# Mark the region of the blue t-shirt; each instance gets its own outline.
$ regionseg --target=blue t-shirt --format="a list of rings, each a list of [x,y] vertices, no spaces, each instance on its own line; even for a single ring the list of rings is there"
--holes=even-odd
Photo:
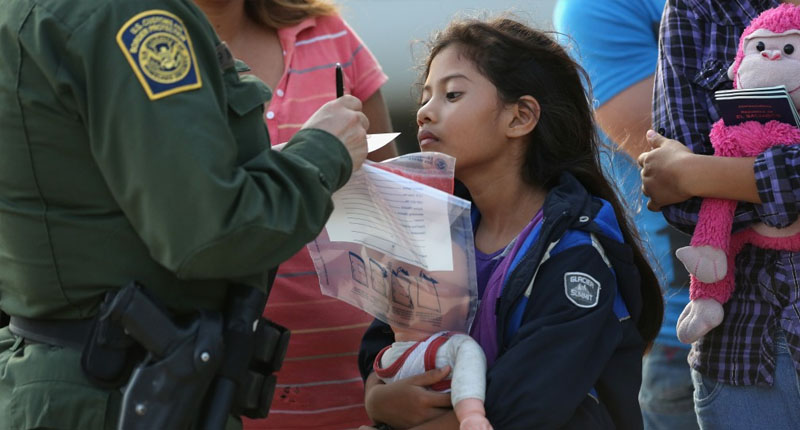
[[[564,35],[562,43],[566,45],[590,76],[594,97],[598,105],[602,105],[630,86],[655,73],[658,56],[658,28],[665,0],[604,0],[601,5],[595,0],[559,0],[555,8],[553,20],[556,30]]]
[[[591,81],[595,107],[600,106],[624,90],[655,73],[658,55],[658,28],[665,0],[605,0],[600,8],[595,0],[559,0],[554,11],[554,24],[557,31],[563,34],[561,41],[586,70]],[[665,345],[689,348],[677,340],[676,333],[677,318],[689,300],[687,272],[674,256],[674,249],[688,244],[689,238],[668,225],[660,213],[647,210],[647,198],[641,194],[641,180],[637,164],[625,152],[604,150],[600,157],[607,176],[614,180],[628,207],[634,214],[633,218],[655,271],[665,289],[665,319],[656,342]]]

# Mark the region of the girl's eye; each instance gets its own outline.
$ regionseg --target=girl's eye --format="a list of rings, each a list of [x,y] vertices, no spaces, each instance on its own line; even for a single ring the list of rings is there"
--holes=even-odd
[[[459,97],[459,96],[463,94],[460,92],[447,92],[446,94],[446,98],[449,100],[453,100]]]
[[[789,44],[786,44],[783,49],[783,50],[785,54],[790,55],[794,52],[794,48],[793,45]]]
[[[764,42],[760,41],[757,44],[756,48],[758,52],[761,52],[765,50],[765,46]]]
[[[419,105],[420,107],[426,105],[428,103],[429,99],[422,99],[424,100],[420,100]]]

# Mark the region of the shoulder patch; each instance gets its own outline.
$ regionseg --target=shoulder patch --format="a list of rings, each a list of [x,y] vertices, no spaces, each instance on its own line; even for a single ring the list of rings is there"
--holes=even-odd
[[[564,276],[565,293],[567,298],[578,307],[585,308],[591,308],[598,305],[601,286],[599,282],[591,276],[582,272],[567,272]]]
[[[126,22],[117,33],[117,41],[122,51],[151,101],[182,92],[200,88],[202,85],[191,40],[182,21],[175,14],[162,10],[150,10],[138,14]]]

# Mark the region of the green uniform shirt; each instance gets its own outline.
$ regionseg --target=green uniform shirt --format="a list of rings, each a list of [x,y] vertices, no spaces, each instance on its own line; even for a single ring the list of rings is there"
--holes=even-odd
[[[0,308],[10,315],[49,319],[85,318],[94,314],[105,292],[136,279],[178,312],[200,307],[219,308],[231,280],[266,288],[266,272],[292,255],[318,234],[332,209],[331,194],[348,180],[352,165],[344,146],[333,136],[320,130],[301,130],[281,153],[270,150],[261,111],[271,92],[262,82],[246,77],[240,78],[201,11],[189,0],[0,0],[0,263]]]

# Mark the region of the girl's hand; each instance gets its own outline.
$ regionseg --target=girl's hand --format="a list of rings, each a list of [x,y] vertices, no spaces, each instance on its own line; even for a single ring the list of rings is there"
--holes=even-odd
[[[374,373],[368,377],[365,389],[365,404],[368,415],[374,422],[385,423],[395,428],[410,428],[427,422],[449,411],[451,404],[450,394],[437,392],[429,390],[426,387],[442,380],[450,373],[450,366],[439,369],[434,369],[418,375],[387,384],[380,381]]]
[[[665,138],[654,131],[649,130],[646,137],[652,149],[641,154],[638,159],[638,163],[641,168],[642,192],[650,198],[647,208],[653,211],[658,211],[664,206],[684,201],[694,196],[683,185],[687,179],[688,160],[697,156],[679,141]]]

